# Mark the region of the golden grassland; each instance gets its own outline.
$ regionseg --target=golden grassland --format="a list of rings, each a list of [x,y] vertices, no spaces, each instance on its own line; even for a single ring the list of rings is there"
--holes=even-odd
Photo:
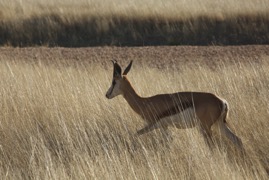
[[[170,0],[166,1],[160,0],[139,0],[135,1],[129,0],[125,1],[95,0],[14,0],[1,0],[0,5],[0,45],[15,46],[35,46],[37,45],[50,46],[80,47],[85,46],[108,45],[167,45],[190,44],[208,45],[211,44],[269,44],[269,2],[266,0],[228,0],[224,1],[208,0]]]
[[[135,63],[128,76],[138,93],[143,96],[180,91],[206,91],[218,94],[229,102],[230,110],[228,122],[232,129],[242,140],[247,153],[243,155],[216,133],[214,137],[216,142],[215,146],[211,151],[206,145],[196,128],[184,130],[170,129],[173,139],[167,139],[158,130],[139,137],[134,136],[135,132],[144,126],[144,121],[133,112],[121,96],[107,101],[105,94],[111,83],[112,67],[107,68],[97,63],[84,62],[74,66],[65,66],[64,61],[54,60],[55,64],[45,64],[41,61],[33,63],[11,59],[1,56],[0,67],[0,161],[0,179],[7,179],[238,179],[268,179],[269,155],[268,106],[269,96],[268,91],[269,87],[268,56],[258,63],[251,62],[239,63],[219,63],[214,70],[206,66],[193,63],[193,65],[181,65],[180,70],[151,68],[145,65],[139,65]],[[127,61],[122,65],[127,65]]]
[[[17,19],[18,17],[30,17],[33,15],[39,15],[51,13],[60,13],[64,15],[84,15],[82,14],[91,15],[115,15],[115,14],[127,16],[137,16],[146,18],[149,16],[161,16],[171,18],[189,18],[189,16],[198,16],[202,15],[215,16],[229,16],[241,14],[256,13],[264,13],[268,11],[269,5],[267,0],[258,0],[254,1],[250,0],[228,0],[224,2],[219,0],[218,1],[210,0],[203,1],[201,0],[192,0],[188,1],[180,0],[170,0],[166,1],[160,0],[151,0],[147,1],[143,0],[139,0],[135,1],[129,0],[124,1],[118,0],[113,1],[109,0],[103,0],[99,1],[95,0],[45,0],[15,0],[11,1],[7,0],[2,0],[0,4],[1,10],[1,16],[6,19]]]

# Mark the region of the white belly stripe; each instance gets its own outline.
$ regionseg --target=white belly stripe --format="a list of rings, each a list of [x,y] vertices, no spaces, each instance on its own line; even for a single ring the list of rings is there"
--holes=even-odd
[[[170,126],[175,126],[175,127],[183,129],[188,128],[194,127],[197,123],[197,121],[195,117],[195,112],[193,108],[188,108],[186,109],[180,113],[170,116],[160,119],[159,123],[162,124],[164,124]]]

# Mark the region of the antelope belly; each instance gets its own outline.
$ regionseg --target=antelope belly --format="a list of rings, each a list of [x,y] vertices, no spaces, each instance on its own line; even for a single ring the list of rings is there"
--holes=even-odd
[[[187,128],[191,128],[195,126],[197,123],[196,117],[195,116],[195,112],[193,108],[188,108],[183,111],[177,114],[163,118],[160,120],[161,124],[165,124],[169,126],[173,126],[177,128],[183,129]]]

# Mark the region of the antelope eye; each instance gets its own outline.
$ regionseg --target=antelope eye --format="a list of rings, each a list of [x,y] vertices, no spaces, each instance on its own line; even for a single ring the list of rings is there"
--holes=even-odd
[[[114,79],[112,82],[113,87],[116,83],[116,81]]]

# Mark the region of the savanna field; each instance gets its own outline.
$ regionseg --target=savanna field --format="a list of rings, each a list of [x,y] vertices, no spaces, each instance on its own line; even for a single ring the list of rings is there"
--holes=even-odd
[[[269,70],[269,56],[267,15],[269,7],[268,1],[238,1],[230,0],[225,3],[208,0],[176,1],[146,1],[140,0],[135,4],[131,1],[92,1],[74,0],[57,1],[31,0],[11,1],[2,0],[0,4],[0,113],[0,179],[237,179],[268,179],[269,169]],[[227,121],[234,133],[241,138],[245,149],[244,153],[237,149],[214,129],[214,147],[210,150],[197,128],[181,130],[173,128],[169,128],[173,138],[168,138],[157,130],[139,137],[135,136],[136,131],[144,127],[145,123],[129,106],[121,96],[109,100],[104,96],[111,84],[113,69],[112,62],[114,58],[125,68],[132,59],[134,63],[128,77],[134,88],[141,96],[146,97],[160,93],[169,93],[181,91],[204,91],[213,93],[227,100],[230,109]],[[226,28],[232,26],[234,22],[238,25],[226,40],[224,35],[229,29],[216,29],[216,19]],[[180,46],[169,46],[178,44],[178,32],[185,42]],[[210,46],[199,46],[203,40],[213,36],[205,43]],[[195,23],[199,17],[205,17],[200,24]],[[206,26],[200,35],[197,28],[204,27],[203,22]],[[127,21],[126,31],[116,28],[124,26]],[[86,18],[94,19],[95,24],[86,25],[93,22]],[[234,41],[237,46],[226,45]],[[192,38],[191,43],[187,44],[188,37]],[[249,38],[249,33],[253,33],[253,39]],[[144,43],[155,46],[143,46]],[[156,40],[153,44],[146,42]],[[138,46],[121,46],[121,44]],[[245,20],[253,25],[245,24]],[[240,28],[247,30],[241,32]]]

